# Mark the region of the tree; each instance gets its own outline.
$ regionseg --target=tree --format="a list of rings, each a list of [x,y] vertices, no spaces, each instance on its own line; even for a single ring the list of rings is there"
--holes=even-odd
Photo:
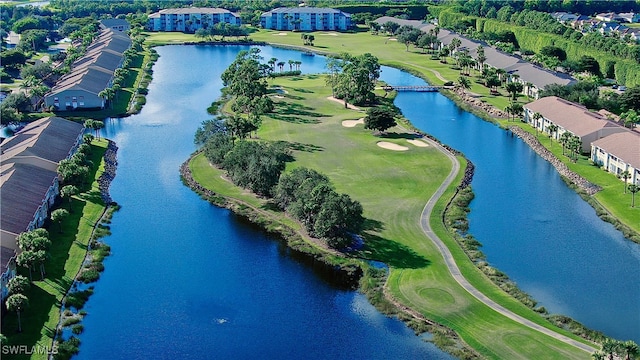
[[[517,94],[522,92],[523,90],[523,84],[519,82],[509,82],[506,86],[506,91],[512,95],[512,99],[514,102],[517,98]]]
[[[635,86],[627,89],[620,97],[620,101],[622,104],[623,109],[628,110],[632,109],[640,113],[640,85]]]
[[[487,59],[485,53],[484,48],[482,45],[478,45],[477,49],[477,53],[476,60],[479,65],[481,69],[484,68],[484,63]]]
[[[62,233],[62,222],[67,216],[68,218],[69,212],[65,209],[57,209],[51,212],[51,220],[54,222],[58,223],[59,227],[59,232]]]
[[[598,61],[594,58],[590,56],[584,55],[578,61],[578,70],[590,73],[599,77],[603,76],[602,75]]]
[[[571,151],[573,155],[573,161],[576,162],[579,154],[581,150],[582,141],[581,141],[580,137],[576,136],[572,136],[569,140],[568,146]]]
[[[20,315],[22,311],[23,311],[28,307],[29,303],[28,299],[25,295],[21,294],[15,294],[8,297],[5,303],[8,311],[16,311],[18,318],[18,332],[22,332]]]
[[[40,271],[41,275],[41,280],[45,280],[44,279],[46,273],[44,265],[48,257],[48,253],[44,250],[40,250],[35,252],[35,262],[39,264]]]
[[[620,343],[619,341],[607,338],[603,341],[601,345],[602,347],[602,352],[608,356],[610,360],[614,360],[614,354],[616,354],[617,353],[619,349]]]
[[[536,134],[537,134],[539,126],[539,121],[543,119],[543,115],[541,113],[537,112],[536,111],[533,115],[534,122],[535,120],[534,126],[536,130]]]
[[[489,90],[494,93],[497,92],[497,87],[500,86],[501,82],[499,78],[495,75],[491,75],[485,79],[485,86],[491,89]]]
[[[400,27],[400,25],[392,21],[386,21],[382,26],[385,32],[389,35],[394,35],[397,29],[398,30]]]
[[[33,281],[32,276],[32,269],[34,264],[36,263],[37,259],[36,255],[34,251],[26,250],[17,255],[16,262],[19,266],[27,268],[29,272],[29,277],[30,281]]]
[[[410,26],[403,26],[399,31],[399,33],[396,40],[402,43],[406,46],[406,52],[409,48],[409,45],[413,44],[417,44],[419,37],[423,34],[420,30]]]
[[[72,196],[79,194],[79,190],[76,186],[72,185],[66,185],[61,188],[60,193],[60,194],[63,199],[67,199],[68,203],[68,204],[71,204],[72,198]],[[71,206],[69,205],[69,210],[71,213]]]
[[[632,184],[628,186],[629,193],[630,192],[632,195],[632,202],[631,207],[634,207],[635,205],[635,193],[639,191],[640,190],[640,186],[633,184]]]
[[[565,155],[565,149],[569,143],[569,141],[573,135],[570,133],[566,131],[561,134],[559,141],[562,145],[563,149],[563,155]]]
[[[634,341],[630,340],[629,340],[622,343],[621,347],[625,354],[625,360],[627,360],[636,359],[639,354],[640,354],[640,350],[638,346]]]
[[[620,178],[623,180],[624,184],[624,192],[626,195],[627,184],[627,180],[632,177],[631,176],[630,172],[626,170],[619,174],[619,178]]]
[[[113,100],[115,96],[115,91],[111,88],[105,88],[105,89],[99,92],[98,95],[100,97],[104,99],[106,104],[106,102],[109,102],[109,106],[111,107],[111,100]]]
[[[467,77],[461,76],[458,79],[458,83],[459,87],[463,89],[463,93],[466,90],[471,88],[471,84],[470,80]]]
[[[395,113],[391,110],[387,108],[381,107],[372,107],[367,110],[367,115],[364,120],[364,129],[371,129],[383,132],[392,127],[397,125],[395,118]]]
[[[557,132],[558,128],[558,126],[554,124],[552,124],[548,126],[547,129],[549,133],[549,137],[550,139],[552,138],[552,134],[555,134]]]
[[[623,119],[625,127],[631,128],[632,129],[637,126],[640,122],[640,115],[636,110],[632,109],[631,109],[621,114],[620,113],[620,118]]]
[[[7,288],[10,295],[16,294],[21,293],[19,294],[24,294],[30,287],[30,281],[25,276],[18,275],[8,281]]]

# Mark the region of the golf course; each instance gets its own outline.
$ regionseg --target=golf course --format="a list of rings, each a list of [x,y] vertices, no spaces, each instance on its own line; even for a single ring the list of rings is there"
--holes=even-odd
[[[533,329],[499,313],[473,296],[455,280],[434,242],[426,236],[421,225],[421,216],[425,205],[451,172],[453,163],[435,144],[416,138],[415,134],[398,125],[381,135],[365,129],[359,120],[365,116],[364,109],[345,108],[344,104],[330,100],[331,92],[322,74],[271,79],[270,86],[282,89],[271,96],[275,104],[274,112],[265,116],[257,136],[262,140],[287,142],[293,150],[292,155],[295,160],[287,165],[287,170],[297,167],[309,167],[327,175],[338,192],[346,193],[363,205],[365,219],[364,246],[353,256],[387,263],[390,269],[386,286],[392,297],[426,317],[453,330],[483,357],[501,359],[507,358],[518,359],[542,358],[555,359],[588,359],[589,352]],[[452,184],[435,204],[430,222],[434,232],[446,245],[464,277],[476,288],[502,307],[540,326],[554,331],[578,343],[591,345],[586,341],[553,326],[541,316],[512,298],[492,283],[473,264],[448,234],[440,217],[462,177],[462,171],[458,171]],[[196,155],[190,165],[194,179],[216,193],[265,209],[266,201],[232,185],[223,177],[223,171],[210,166],[203,155]],[[462,170],[466,163],[462,157],[456,157]],[[272,212],[273,218],[284,218],[282,212]],[[294,221],[287,219],[289,225]]]

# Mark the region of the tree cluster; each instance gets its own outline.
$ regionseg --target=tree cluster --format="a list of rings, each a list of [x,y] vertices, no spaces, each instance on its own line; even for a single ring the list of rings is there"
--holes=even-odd
[[[337,193],[331,185],[327,177],[311,169],[303,168],[297,168],[281,176],[275,190],[274,199],[278,206],[302,222],[310,235],[326,239],[329,245],[335,248],[339,248],[349,245],[352,241],[351,236],[358,233],[361,229],[364,221],[362,214],[363,209],[360,203],[351,199],[348,195]]]
[[[265,78],[268,74],[270,66],[259,62],[263,58],[259,55],[260,49],[254,48],[248,51],[240,51],[232,64],[222,73],[221,77],[225,87],[224,92],[235,98],[231,108],[237,112],[258,117],[262,114],[273,111],[273,103],[267,95],[267,82]]]
[[[60,161],[57,171],[64,184],[69,185],[74,185],[80,188],[84,187],[85,184],[90,173],[90,169],[93,164],[88,158],[90,147],[86,147],[80,146],[76,152],[71,158]]]
[[[597,83],[590,81],[580,81],[574,84],[566,85],[552,84],[545,86],[544,90],[540,93],[540,97],[552,96],[556,96],[566,100],[578,103],[588,108],[597,110],[604,109],[616,114],[630,110],[640,111],[640,86],[628,88],[625,92],[619,95],[612,91],[606,91],[601,94]]]
[[[377,58],[369,53],[356,56],[346,54],[341,54],[341,59],[335,58],[329,60],[327,66],[330,72],[327,82],[332,88],[333,93],[336,98],[343,99],[347,102],[359,105],[373,104],[375,101],[375,95],[373,92],[376,82],[380,75],[380,66]]]
[[[211,41],[215,41],[216,36],[220,36],[220,41],[225,41],[225,37],[234,37],[238,39],[242,37],[246,38],[249,34],[247,27],[234,25],[224,22],[220,22],[211,27],[204,27],[200,28],[195,31],[195,37]]]

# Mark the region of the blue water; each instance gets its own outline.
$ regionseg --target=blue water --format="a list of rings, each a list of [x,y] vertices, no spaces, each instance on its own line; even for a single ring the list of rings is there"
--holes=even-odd
[[[588,326],[618,339],[640,341],[640,246],[627,240],[611,225],[600,220],[593,209],[574,192],[566,186],[552,166],[538,156],[522,141],[509,133],[460,109],[448,99],[437,93],[400,93],[396,101],[406,117],[417,127],[464,153],[477,166],[472,184],[476,196],[471,205],[469,232],[481,242],[489,263],[508,274],[523,290],[530,294],[551,312],[567,315]]]
[[[289,257],[279,243],[240,220],[230,212],[208,204],[180,182],[178,168],[194,150],[193,135],[202,120],[209,118],[204,110],[218,97],[221,85],[220,74],[235,57],[240,47],[169,46],[157,48],[160,58],[154,68],[154,79],[150,86],[147,103],[140,114],[128,118],[107,120],[103,133],[119,145],[117,175],[111,187],[112,197],[123,207],[113,218],[112,235],[105,239],[114,253],[104,261],[106,269],[87,304],[79,359],[166,359],[257,358],[450,359],[450,357],[415,335],[403,323],[380,314],[357,292],[341,290],[325,282],[308,267]],[[272,57],[282,60],[301,60],[303,72],[322,72],[324,65],[324,58],[303,56],[296,52],[263,47],[265,61]]]

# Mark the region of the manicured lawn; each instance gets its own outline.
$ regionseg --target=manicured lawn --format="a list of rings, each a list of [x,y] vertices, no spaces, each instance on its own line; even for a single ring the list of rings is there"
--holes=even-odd
[[[386,136],[376,136],[361,125],[350,128],[342,126],[342,120],[355,120],[364,116],[363,112],[345,109],[343,105],[326,99],[331,93],[321,76],[279,78],[272,81],[289,93],[274,96],[276,107],[273,115],[265,118],[258,135],[261,139],[285,141],[291,144],[295,161],[287,165],[289,169],[300,166],[311,167],[329,176],[337,191],[346,193],[362,203],[367,221],[363,235],[367,246],[357,255],[367,258],[382,261],[392,266],[388,286],[395,297],[428,317],[454,329],[472,346],[488,358],[548,358],[553,359],[588,358],[589,354],[522,326],[498,314],[478,301],[460,287],[450,275],[441,256],[433,243],[424,236],[419,224],[419,218],[425,203],[443,181],[451,168],[449,160],[433,147],[418,147],[406,142],[410,135],[399,128],[390,129]],[[484,292],[503,305],[536,322],[552,328],[542,317],[522,305],[495,286],[476,269],[452,240],[447,239],[464,273]],[[218,177],[207,183],[217,192],[231,196],[238,196],[239,191]],[[376,143],[383,140],[407,147],[407,151],[393,151],[378,147]],[[442,199],[434,213],[440,214],[447,199]],[[204,166],[202,159],[192,162],[192,169]],[[439,223],[433,225],[446,238],[446,232]],[[445,198],[453,194],[451,188]]]
[[[3,317],[2,331],[8,338],[10,345],[26,345],[30,348],[35,345],[50,347],[60,313],[60,303],[63,296],[71,285],[83,261],[94,224],[98,221],[105,208],[99,193],[97,181],[93,181],[92,185],[84,192],[72,198],[70,216],[63,221],[61,234],[57,224],[52,224],[48,229],[52,243],[50,251],[51,256],[45,265],[47,274],[44,280],[40,280],[40,275],[36,272],[32,273],[34,281],[27,295],[31,306],[21,314],[23,333],[17,333],[17,316],[12,312]],[[104,170],[104,165],[101,161],[107,146],[107,140],[93,140],[91,159],[95,164],[100,164],[99,168],[93,169],[92,178],[97,179]],[[23,267],[18,270],[24,277],[29,275]],[[45,359],[44,355],[34,356],[32,358]],[[69,209],[68,204],[63,204],[65,208]]]
[[[580,156],[576,163],[572,162],[566,155],[563,155],[562,145],[558,142],[550,139],[546,133],[539,132],[537,135],[538,140],[558,158],[564,162],[571,170],[581,175],[591,182],[601,186],[604,189],[593,196],[615,217],[638,233],[640,232],[640,195],[636,192],[636,206],[631,208],[631,192],[624,193],[624,183],[614,175],[601,169],[600,167],[593,165],[588,156]],[[530,125],[517,121],[506,122],[506,120],[499,123],[503,126],[517,125],[532,134],[536,135],[535,129]]]

